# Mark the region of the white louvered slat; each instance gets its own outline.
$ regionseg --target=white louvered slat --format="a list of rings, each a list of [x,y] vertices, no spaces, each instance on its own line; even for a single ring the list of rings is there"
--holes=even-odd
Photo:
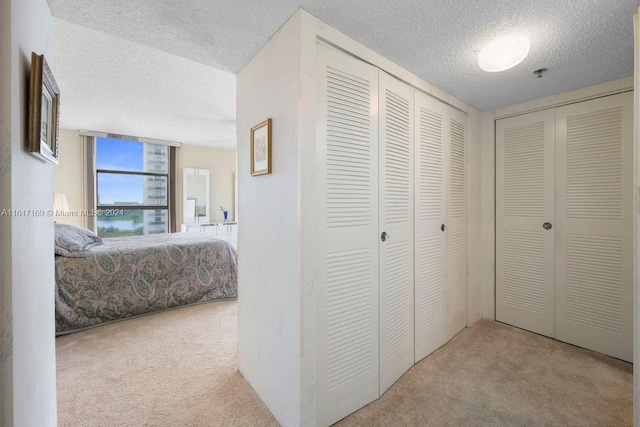
[[[599,219],[620,220],[622,215],[622,126],[622,107],[568,117],[566,127],[566,214],[568,219]]]
[[[448,260],[449,266],[448,271],[449,307],[449,317],[452,318],[464,311],[466,307],[466,234],[463,232],[458,232],[454,233],[450,233],[447,245],[448,251]]]
[[[394,292],[386,292],[385,299],[386,313],[384,326],[387,339],[383,357],[388,360],[393,358],[413,341],[413,285],[412,276],[413,272],[412,247],[412,242],[407,241],[388,244],[387,274],[387,287]]]
[[[385,166],[385,173],[386,177],[384,190],[385,210],[385,224],[405,223],[412,219],[413,214],[411,210],[411,170],[410,166],[411,156],[411,125],[409,100],[402,98],[388,89],[385,90],[386,112],[384,119],[386,128],[385,155],[386,159]]]
[[[379,397],[379,328],[378,307],[379,303],[378,240],[378,135],[377,108],[378,72],[376,68],[322,45],[317,45],[317,170],[317,221],[315,257],[318,261],[315,291],[318,302],[315,315],[317,326],[317,373],[316,384],[318,408],[317,421],[319,425],[329,425]]]
[[[380,392],[382,393],[396,381],[414,363],[414,296],[413,175],[413,139],[414,105],[413,90],[405,84],[380,71],[379,77],[380,113],[380,197],[379,202],[380,232],[385,231],[389,238],[380,244]]]
[[[445,291],[443,277],[443,255],[444,249],[443,238],[439,235],[428,237],[421,238],[416,247],[416,282],[421,284],[419,292],[416,292],[416,333],[418,337],[428,333],[432,328],[443,327],[444,303]]]
[[[504,216],[544,217],[545,179],[545,123],[541,121],[522,126],[505,129],[504,135]]]
[[[442,151],[443,133],[442,124],[443,120],[442,115],[426,108],[420,108],[419,127],[418,133],[419,177],[418,189],[419,195],[418,216],[421,221],[434,220],[441,221],[443,217],[443,188],[442,165],[443,155]]]
[[[370,166],[371,162],[370,131],[370,83],[364,79],[328,66],[327,75],[327,200],[327,225],[331,228],[341,227],[368,226],[371,215],[371,176]]]
[[[615,237],[574,235],[570,234],[567,238],[566,255],[566,319],[619,333],[622,329],[622,238]]]
[[[329,392],[371,369],[371,342],[369,338],[372,334],[371,327],[371,288],[370,284],[371,254],[367,249],[345,252],[331,253],[327,255],[327,311],[328,315],[327,328],[327,388]]]
[[[545,272],[544,268],[545,258],[545,231],[527,231],[505,230],[504,235],[504,259],[503,300],[505,304],[522,309],[544,314],[545,308]]]
[[[466,126],[454,120],[450,120],[450,167],[449,172],[450,178],[448,214],[450,218],[464,218],[466,214],[465,172],[466,168],[465,160]]]

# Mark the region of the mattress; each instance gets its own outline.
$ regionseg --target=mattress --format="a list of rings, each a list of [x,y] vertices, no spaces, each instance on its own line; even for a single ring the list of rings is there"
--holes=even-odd
[[[55,312],[56,334],[60,335],[137,316],[196,303],[237,298],[237,251],[227,242],[202,233],[174,233],[128,237],[104,238],[104,244],[88,250],[89,256],[82,258],[55,256]]]

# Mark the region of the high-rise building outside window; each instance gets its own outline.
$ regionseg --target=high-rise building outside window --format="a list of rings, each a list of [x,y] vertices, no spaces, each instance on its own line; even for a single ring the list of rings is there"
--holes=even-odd
[[[113,237],[165,233],[169,232],[169,204],[170,160],[169,147],[165,145],[100,137],[96,137],[96,177],[98,218],[97,219],[97,232],[102,237]]]

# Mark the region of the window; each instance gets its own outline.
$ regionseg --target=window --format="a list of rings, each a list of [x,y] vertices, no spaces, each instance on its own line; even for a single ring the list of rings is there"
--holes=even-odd
[[[97,199],[96,204],[100,214],[97,219],[97,233],[102,237],[113,237],[165,233],[169,232],[169,212],[170,196],[169,192],[170,174],[170,148],[165,145],[134,141],[101,137],[96,137],[96,179]]]

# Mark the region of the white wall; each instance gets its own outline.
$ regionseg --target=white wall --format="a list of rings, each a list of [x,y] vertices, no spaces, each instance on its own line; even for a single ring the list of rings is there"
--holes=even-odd
[[[182,145],[177,151],[177,169],[176,186],[177,200],[176,211],[177,217],[176,221],[178,232],[183,221],[183,168],[207,169],[210,173],[210,194],[209,221],[222,221],[224,217],[219,206],[224,206],[229,212],[229,219],[236,219],[235,213],[234,176],[236,169],[236,151],[219,149],[192,145]]]
[[[640,372],[637,370],[640,365],[640,291],[639,285],[640,265],[640,253],[639,249],[640,241],[640,231],[638,215],[640,212],[635,212],[634,217],[634,270],[633,316],[634,322],[634,395],[634,427],[640,427]],[[634,15],[634,118],[634,206],[640,206],[640,95],[640,23],[638,15]]]
[[[568,104],[631,89],[633,88],[633,77],[621,79],[555,95],[519,104],[498,109],[494,111],[483,113],[481,121],[482,170],[482,238],[480,255],[482,256],[482,318],[495,319],[495,120],[501,118],[524,113]]]
[[[0,217],[0,276],[1,280],[0,327],[2,334],[2,356],[1,414],[3,426],[56,426],[54,294],[53,217]],[[0,197],[1,209],[51,209],[53,204],[53,167],[26,153],[27,106],[28,80],[32,51],[44,53],[55,76],[55,62],[52,56],[52,17],[46,0],[1,0],[0,13],[1,42],[0,95]]]
[[[12,325],[11,300],[12,288],[11,273],[12,269],[11,246],[11,218],[4,216],[0,216],[0,425],[11,425],[13,415],[12,364]],[[0,0],[0,209],[11,208],[11,147],[12,143],[11,134],[12,127],[11,120],[11,109],[12,105],[11,92],[11,0]]]
[[[300,371],[301,325],[301,279],[299,195],[299,173],[298,148],[301,143],[299,134],[298,107],[300,96],[300,11],[282,27],[250,62],[237,74],[237,110],[239,209],[238,249],[241,254],[238,261],[239,273],[239,366],[242,373],[280,423],[285,426],[301,425],[300,401],[301,387]],[[273,141],[272,174],[255,176],[250,176],[250,128],[266,119],[272,117],[272,135]]]
[[[59,164],[54,167],[54,192],[57,194],[65,194],[69,207],[70,212],[78,212],[83,209],[92,209],[86,203],[85,199],[87,179],[84,172],[84,163],[85,157],[84,142],[84,138],[80,136],[77,130],[65,130],[60,131],[60,143]],[[57,222],[75,225],[81,227],[87,227],[85,216],[62,216],[54,218]]]

